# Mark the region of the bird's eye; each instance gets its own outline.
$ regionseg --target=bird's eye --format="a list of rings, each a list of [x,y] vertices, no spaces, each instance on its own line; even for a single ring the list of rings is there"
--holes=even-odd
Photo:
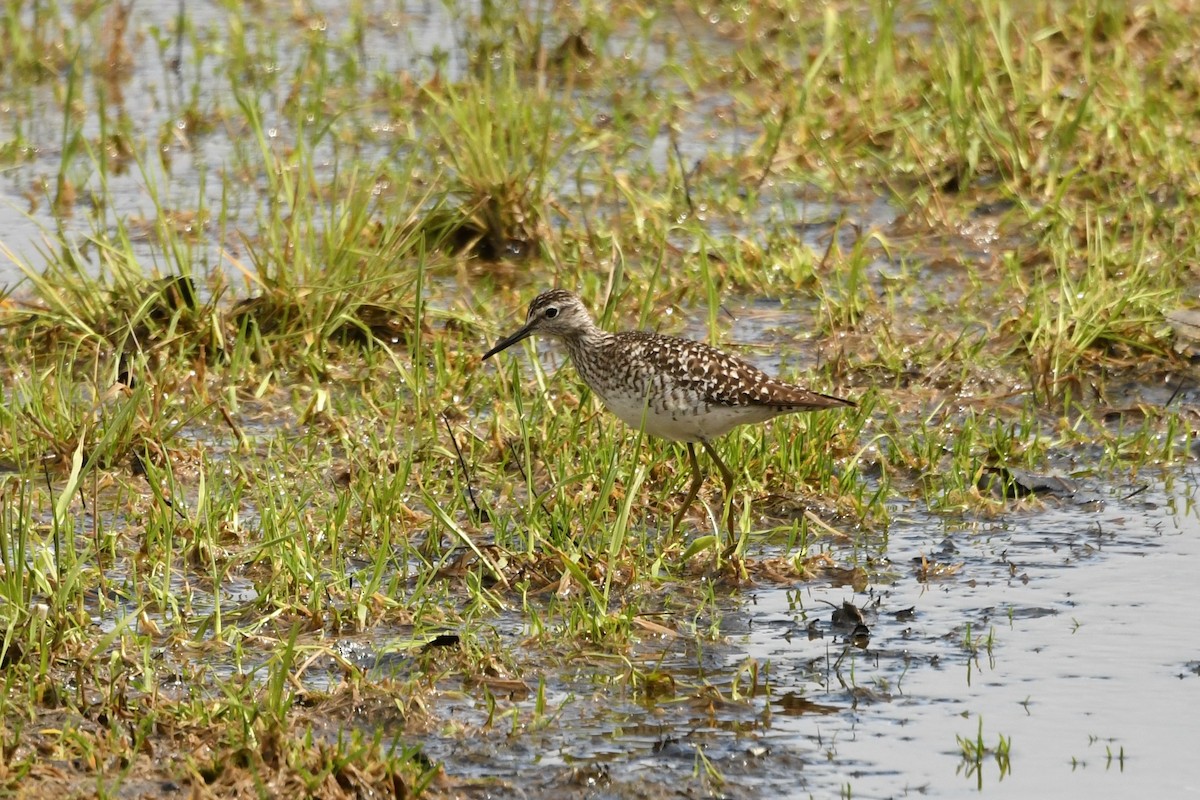
[[[550,307],[546,309],[544,314],[545,318],[550,319],[557,317],[559,313],[559,309],[555,307]]]

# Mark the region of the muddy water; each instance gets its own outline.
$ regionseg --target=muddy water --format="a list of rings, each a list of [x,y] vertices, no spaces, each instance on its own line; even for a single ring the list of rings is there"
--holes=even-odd
[[[692,796],[763,797],[955,797],[979,793],[992,797],[1182,797],[1200,793],[1197,728],[1192,714],[1200,705],[1200,649],[1194,644],[1192,612],[1200,598],[1193,568],[1200,557],[1200,522],[1183,495],[1157,486],[1125,501],[1126,487],[1101,503],[1059,505],[974,525],[922,518],[893,526],[887,551],[892,579],[877,580],[865,595],[830,586],[758,587],[729,600],[720,623],[723,641],[645,641],[634,666],[675,676],[675,688],[650,697],[632,688],[623,660],[584,660],[575,667],[542,672],[550,721],[533,714],[534,698],[499,700],[497,708],[516,717],[489,727],[477,692],[447,695],[439,711],[472,735],[422,739],[426,752],[481,796],[673,797],[685,785]],[[870,640],[851,644],[849,630],[832,625],[833,608],[849,600],[865,610]],[[979,739],[990,749],[1008,741],[1008,762],[987,751],[978,762],[964,757],[956,737]],[[958,570],[940,579],[921,581],[915,563],[923,558]],[[498,627],[516,646],[525,625],[515,616]],[[530,679],[547,653],[525,652]],[[750,661],[758,664],[757,689],[751,692]]]
[[[893,527],[888,554],[901,573],[893,584],[875,586],[880,611],[869,619],[871,641],[863,651],[832,646],[829,638],[783,637],[786,631],[831,615],[821,601],[853,600],[865,606],[873,600],[830,589],[804,589],[792,609],[781,591],[759,592],[744,633],[733,638],[757,659],[772,661],[776,694],[796,692],[813,701],[838,707],[836,715],[777,715],[763,739],[804,759],[801,785],[822,797],[843,784],[851,786],[855,797],[889,797],[907,794],[955,796],[980,786],[989,797],[1120,797],[1142,792],[1167,798],[1200,793],[1200,765],[1195,758],[1200,732],[1189,709],[1200,708],[1200,658],[1191,611],[1200,600],[1200,584],[1192,577],[1200,551],[1200,523],[1181,495],[1149,490],[1128,501],[1109,500],[1101,511],[1067,506],[1018,516],[1004,522],[950,530],[935,520]],[[977,739],[981,722],[984,744],[995,748],[1001,736],[1010,740],[1010,770],[1005,774],[994,757],[985,756],[978,770],[964,760],[954,736]],[[940,561],[963,565],[954,577],[924,585],[915,578],[910,560],[935,554]],[[965,648],[967,637],[992,637],[990,650]],[[913,618],[898,619],[894,613],[912,607]],[[842,656],[840,670],[830,663]]]

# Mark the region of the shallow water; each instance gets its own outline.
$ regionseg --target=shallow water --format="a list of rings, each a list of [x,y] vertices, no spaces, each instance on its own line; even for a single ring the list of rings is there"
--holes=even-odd
[[[829,660],[828,640],[781,642],[779,626],[800,623],[806,611],[828,619],[821,598],[839,602],[846,596],[837,590],[807,589],[801,594],[805,611],[792,612],[779,591],[758,594],[756,624],[736,639],[749,654],[777,665],[776,692],[802,691],[809,699],[842,707],[841,713],[819,718],[778,716],[766,738],[805,757],[804,784],[818,795],[848,783],[856,797],[890,797],[919,792],[927,796],[955,796],[981,785],[989,796],[1130,796],[1139,791],[1165,797],[1200,792],[1200,767],[1195,763],[1196,727],[1184,709],[1200,707],[1197,650],[1188,636],[1190,611],[1200,599],[1200,585],[1190,577],[1200,551],[1200,525],[1194,512],[1175,513],[1187,499],[1147,492],[1128,502],[1109,501],[1100,512],[1068,507],[1021,515],[1002,524],[943,534],[937,522],[892,528],[889,555],[903,573],[891,586],[875,586],[882,604],[867,648],[853,656],[853,683],[871,692],[856,708],[842,687],[789,680],[788,664]],[[1002,776],[995,760],[985,756],[980,773],[968,774],[954,736],[976,738],[981,720],[984,743],[994,747],[1001,735],[1011,740],[1011,772]],[[948,559],[964,565],[954,578],[923,586],[906,569],[908,559],[942,549],[950,541],[956,552]],[[971,654],[963,646],[969,624],[971,637],[995,633],[991,650]],[[914,619],[898,622],[889,612],[915,607]]]
[[[563,710],[553,722],[537,730],[497,726],[473,736],[423,739],[425,750],[454,776],[525,795],[550,797],[594,787],[601,796],[674,796],[669,787],[693,783],[704,756],[726,781],[708,783],[712,793],[732,797],[897,797],[911,795],[953,797],[980,791],[993,797],[1068,796],[1123,797],[1141,793],[1171,798],[1200,792],[1193,709],[1200,708],[1200,654],[1187,636],[1200,587],[1191,577],[1200,552],[1200,522],[1187,497],[1158,487],[1126,501],[1055,506],[977,525],[947,524],[928,517],[893,526],[888,551],[896,578],[875,583],[865,595],[823,585],[755,588],[731,600],[721,624],[724,642],[651,642],[637,666],[673,674],[680,682],[676,692],[649,702],[629,689],[618,659],[545,674],[547,706]],[[864,608],[871,638],[862,649],[847,643],[848,631],[831,627],[831,605],[849,600]],[[983,743],[994,749],[1003,737],[1010,745],[1007,769],[988,753],[977,766],[965,759],[955,737],[975,740],[982,724]],[[439,710],[460,724],[482,725],[485,712],[478,701],[462,695]],[[911,560],[923,557],[960,568],[950,576],[922,584]],[[735,699],[733,685],[749,694],[748,659],[756,660],[760,671],[756,696]],[[508,703],[528,720],[533,699]],[[521,620],[513,618],[509,635],[519,639]]]
[[[255,76],[229,75],[222,48],[235,47],[232,16],[219,1],[138,5],[123,41],[129,52],[129,71],[119,82],[119,101],[107,99],[107,133],[113,133],[119,113],[135,120],[129,144],[137,158],[114,158],[105,175],[85,148],[64,158],[63,76],[0,95],[0,144],[15,147],[11,163],[0,164],[0,240],[36,273],[61,235],[98,271],[88,240],[115,237],[120,223],[129,227],[132,251],[147,276],[178,274],[179,258],[154,239],[156,207],[180,216],[189,263],[225,271],[239,284],[241,274],[228,256],[257,235],[258,217],[271,201],[257,144],[238,116],[236,94],[251,91],[270,147],[286,153],[299,135],[288,104],[290,80],[318,36],[332,51],[330,69],[349,58],[360,71],[365,123],[390,132],[401,112],[373,99],[382,76],[461,78],[470,67],[462,23],[443,3],[393,3],[371,0],[360,4],[368,21],[360,45],[347,54],[344,44],[351,39],[341,4],[322,0],[305,5],[303,21],[282,7],[265,9],[261,30],[250,26],[235,46],[248,48]],[[706,219],[703,207],[694,209],[715,241],[728,234],[761,236],[761,230],[796,229],[815,250],[825,248],[830,228],[840,219],[868,228],[893,224],[900,212],[883,194],[848,203],[809,188],[765,178],[759,207],[746,219]],[[689,170],[705,160],[743,155],[761,133],[763,121],[724,113],[737,105],[723,91],[697,94],[682,114],[676,131],[642,131],[647,163],[631,162],[628,169],[666,173],[681,156]],[[672,70],[664,69],[664,38],[676,37],[673,24],[648,35],[633,29],[614,32],[607,56],[639,58],[640,79],[664,92],[688,87]],[[312,166],[319,179],[331,180],[340,163],[353,159],[366,166],[391,160],[404,141],[382,134],[377,141],[356,143],[348,156],[318,142]],[[103,151],[100,96],[107,97],[102,78],[89,72],[80,79],[76,127],[94,150]],[[552,191],[567,201],[578,193],[586,204],[595,187],[580,179],[579,166],[591,156],[567,152]],[[108,41],[89,41],[102,26],[93,17],[84,23],[69,8],[55,9],[88,48],[107,49]],[[56,213],[52,202],[60,173],[71,181],[79,200]],[[21,283],[24,272],[7,258],[0,258],[0,288]],[[218,115],[211,129],[198,132],[187,129],[192,105],[200,113]],[[698,22],[689,31],[710,47],[727,48],[729,43]],[[676,244],[687,252],[696,246],[692,236],[681,236]],[[266,74],[283,76],[277,83],[263,79]],[[547,30],[548,41],[566,33]],[[185,35],[177,36],[182,13]]]
[[[248,90],[243,76],[226,75],[224,49],[232,41],[231,20],[245,13],[232,14],[216,0],[157,2],[136,5],[124,42],[130,53],[129,74],[120,82],[120,104],[108,99],[110,118],[123,111],[135,120],[132,145],[141,161],[112,168],[102,183],[96,163],[84,152],[64,160],[61,95],[66,75],[0,95],[0,146],[14,140],[28,143],[17,160],[0,168],[0,240],[35,270],[41,269],[47,239],[57,239],[60,227],[69,243],[80,247],[88,238],[115,234],[117,221],[154,220],[156,194],[166,211],[202,210],[211,218],[195,232],[193,262],[237,272],[220,253],[222,247],[238,248],[239,240],[216,225],[217,217],[228,217],[229,228],[256,236],[256,214],[270,200],[265,185],[232,177],[247,150],[257,159],[251,135],[239,125],[220,124],[204,133],[185,132],[185,111],[193,101],[201,112],[236,109],[235,93]],[[440,3],[398,4],[369,0],[360,5],[371,21],[356,56],[364,75],[433,74],[436,64],[450,75],[461,74],[467,65],[450,12]],[[244,34],[255,70],[288,76],[299,66],[310,31],[283,7],[269,8],[261,23],[271,34],[252,28]],[[282,150],[293,146],[295,137],[285,91],[255,90],[266,133]],[[79,81],[79,130],[99,150],[101,78],[89,73]],[[146,274],[174,274],[179,268],[153,237],[137,235],[149,223],[130,223],[133,250]],[[329,43],[346,40],[345,10],[339,2],[317,2],[305,7]],[[51,200],[60,171],[73,181],[81,201],[62,214],[55,214]],[[54,8],[89,48],[105,50],[109,42],[89,42],[97,18],[81,21],[70,7]],[[24,276],[16,264],[0,257],[0,287],[18,283]],[[316,170],[326,178],[334,173],[333,159],[316,157]],[[370,156],[388,158],[387,146],[380,144]],[[184,35],[177,36],[181,13],[185,18]],[[273,35],[279,35],[279,47],[270,47]],[[192,38],[207,43],[201,53]],[[94,192],[97,205],[84,200]]]

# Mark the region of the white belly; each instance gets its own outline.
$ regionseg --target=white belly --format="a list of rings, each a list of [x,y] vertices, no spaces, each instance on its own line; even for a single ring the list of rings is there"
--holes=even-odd
[[[740,424],[760,422],[777,416],[778,412],[765,408],[716,406],[698,407],[691,404],[679,404],[679,408],[646,403],[644,398],[616,392],[613,396],[598,395],[605,407],[634,429],[641,430],[650,435],[674,441],[693,442],[716,439]]]

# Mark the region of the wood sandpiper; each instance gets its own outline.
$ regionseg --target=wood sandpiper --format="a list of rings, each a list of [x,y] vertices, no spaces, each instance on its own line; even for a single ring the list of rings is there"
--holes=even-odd
[[[652,436],[685,443],[694,478],[672,525],[677,528],[696,496],[703,481],[694,446],[700,442],[722,473],[728,510],[726,524],[732,536],[732,493],[734,477],[711,442],[741,424],[762,422],[787,413],[856,405],[853,401],[816,392],[775,379],[745,361],[700,342],[643,331],[607,332],[598,327],[580,299],[571,292],[558,289],[542,293],[529,304],[525,325],[483,354],[484,360],[537,333],[553,337],[563,342],[579,375],[608,409],[627,424]]]

